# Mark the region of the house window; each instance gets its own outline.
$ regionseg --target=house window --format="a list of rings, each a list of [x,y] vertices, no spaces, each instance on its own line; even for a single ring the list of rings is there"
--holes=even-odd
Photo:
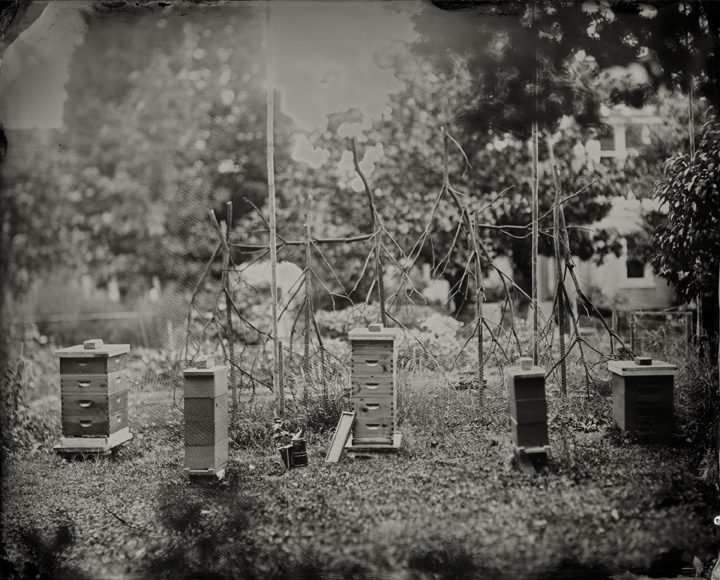
[[[603,128],[598,131],[597,139],[599,140],[602,152],[611,152],[615,150],[615,139],[613,127],[609,125],[605,125]]]
[[[626,264],[626,274],[627,278],[645,278],[645,266],[644,262],[638,259],[634,258],[628,258]]]
[[[650,133],[650,129],[648,125],[633,124],[628,126],[626,130],[626,147],[640,150],[651,143]]]

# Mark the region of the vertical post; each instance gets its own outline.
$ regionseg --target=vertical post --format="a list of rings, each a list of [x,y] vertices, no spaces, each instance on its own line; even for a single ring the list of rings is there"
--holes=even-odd
[[[311,241],[311,230],[310,215],[312,199],[311,193],[308,190],[306,201],[306,221],[305,228],[306,232],[305,241],[305,268],[304,279],[305,293],[304,306],[305,310],[304,351],[303,365],[305,374],[305,381],[303,395],[303,401],[307,404],[308,388],[308,384],[310,377],[310,354],[311,332],[311,294],[312,290],[311,279],[312,264]]]
[[[227,251],[223,252],[223,280],[226,303],[227,333],[229,361],[229,387],[232,394],[231,399],[233,412],[237,411],[237,392],[235,379],[234,334],[232,315],[232,293],[229,272],[229,263],[230,257],[229,252],[230,232],[232,225],[232,201],[226,202],[226,222],[223,223],[224,227],[222,233],[225,238]]]
[[[284,359],[283,342],[278,340],[278,382],[280,395],[284,398],[284,378],[285,372],[284,363]]]
[[[273,133],[274,99],[270,34],[270,5],[268,1],[266,9],[265,46],[266,53],[267,73],[267,125],[266,129],[267,151],[268,202],[269,210],[269,243],[271,267],[271,298],[273,349],[273,385],[276,401],[276,410],[278,415],[282,416],[284,412],[284,396],[279,378],[278,300],[277,293],[277,248],[275,182],[274,177],[274,137]]]
[[[560,235],[560,203],[561,199],[558,175],[556,167],[553,167],[555,179],[555,194],[554,209],[553,232],[557,282],[556,299],[559,335],[561,386],[563,394],[567,396],[567,383],[565,353],[565,342],[564,338],[565,330],[565,305],[563,287],[564,283],[563,280],[562,259]],[[552,149],[551,145],[548,141],[548,146]]]
[[[536,47],[535,54],[535,82],[533,87],[534,101],[534,115],[532,125],[532,250],[531,254],[532,268],[532,288],[531,293],[533,317],[533,364],[538,366],[538,340],[539,334],[538,311],[538,259],[539,237],[539,176],[538,172],[539,146],[538,107],[539,81],[539,70],[538,53]],[[534,23],[536,15],[536,4],[533,0],[532,9],[532,19]]]
[[[478,320],[478,328],[477,332],[478,342],[478,393],[482,395],[484,392],[484,356],[483,333],[483,315],[484,289],[480,255],[479,250],[477,225],[475,216],[473,213],[470,219],[470,227],[475,255],[476,298],[476,316]]]
[[[324,346],[320,345],[319,349],[320,353],[320,379],[322,386],[322,395],[325,400],[328,396],[328,393],[326,381],[326,364],[327,366],[326,358],[326,354]]]
[[[635,312],[633,311],[631,321],[631,349],[634,355],[636,351],[636,337],[637,317]]]
[[[617,334],[618,330],[618,314],[616,309],[611,310],[611,328],[613,332]],[[611,334],[610,339],[610,346],[611,354],[615,353],[614,352],[614,338]]]
[[[697,308],[696,309],[696,344],[699,349],[701,345],[702,338],[705,334],[703,324],[703,296],[699,291],[696,297]]]

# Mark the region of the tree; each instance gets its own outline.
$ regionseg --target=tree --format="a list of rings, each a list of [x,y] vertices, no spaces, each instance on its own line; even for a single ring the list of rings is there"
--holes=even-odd
[[[685,2],[660,0],[644,2],[584,2],[580,4],[558,0],[518,1],[496,4],[480,1],[461,2],[436,0],[417,14],[416,23],[424,38],[416,49],[447,69],[452,69],[458,57],[464,57],[476,85],[477,99],[465,108],[472,128],[504,123],[507,128],[528,136],[531,121],[535,119],[547,128],[554,126],[562,116],[570,114],[586,124],[597,120],[597,101],[586,81],[609,67],[635,66],[646,70],[647,82],[635,82],[614,89],[613,100],[639,106],[661,85],[671,88],[678,86],[687,92],[694,77],[699,94],[717,107],[720,103],[720,4],[700,0]],[[588,58],[579,65],[572,63],[578,53]],[[573,66],[583,68],[584,75],[569,74]],[[537,106],[533,90],[537,79],[539,93]]]
[[[48,251],[77,258],[72,265],[91,275],[100,286],[117,277],[122,293],[144,292],[155,274],[167,282],[195,283],[217,240],[206,218],[210,207],[223,219],[226,201],[233,201],[236,225],[254,206],[264,205],[266,186],[265,160],[264,56],[261,49],[262,29],[254,24],[255,10],[240,5],[224,13],[221,8],[199,10],[188,6],[193,17],[182,16],[171,8],[159,15],[150,8],[125,12],[122,19],[94,14],[84,44],[77,49],[72,62],[64,112],[64,129],[54,131],[46,144],[30,149],[30,155],[10,155],[4,164],[3,202],[14,225],[5,231],[14,279],[19,285],[25,273],[38,278],[53,266],[65,264]],[[35,230],[72,243],[60,252],[58,243],[24,244],[20,236],[25,223],[36,223],[47,214],[50,226]],[[277,113],[278,162],[282,162],[288,151],[288,121]],[[10,146],[19,148],[24,139],[40,139],[30,131],[12,137]],[[21,191],[35,191],[31,204],[23,202]],[[54,144],[51,155],[41,152]]]
[[[358,145],[361,158],[368,154],[368,176],[375,193],[382,222],[402,250],[387,241],[399,262],[422,235],[442,183],[443,147],[440,128],[444,126],[453,134],[457,128],[454,115],[472,95],[463,72],[450,73],[439,71],[425,60],[401,52],[385,56],[407,88],[391,98],[392,115],[364,130]],[[499,233],[497,226],[526,226],[529,222],[529,195],[531,184],[531,157],[525,143],[511,134],[496,129],[486,135],[481,148],[479,138],[467,148],[467,162],[460,149],[452,148],[449,165],[453,185],[469,196],[472,208],[478,212],[478,223],[493,227],[481,229],[483,241],[493,256],[503,255],[511,257],[517,284],[526,289],[529,285],[528,238],[519,239]],[[326,132],[317,132],[308,136],[312,145],[330,151],[330,158],[320,169],[310,170],[302,163],[291,164],[277,176],[281,189],[301,192],[310,190],[322,220],[316,220],[316,236],[329,237],[367,233],[370,227],[365,197],[351,188],[353,172],[339,169],[350,154],[349,140],[338,135],[343,124],[359,122],[359,117],[351,113],[333,117]],[[576,190],[586,188],[584,192],[566,203],[567,220],[573,225],[587,225],[602,218],[609,211],[612,197],[619,194],[622,172],[616,165],[574,169],[569,152],[582,135],[578,127],[568,129],[556,145],[562,175]],[[455,298],[456,309],[462,310],[471,291],[465,276],[467,253],[456,237],[460,217],[450,198],[438,205],[432,225],[432,236],[422,247],[418,261],[430,264],[459,291]],[[358,244],[327,249],[326,253],[347,292],[355,286],[357,273],[362,269],[367,250]],[[281,223],[288,234],[293,223],[301,225],[305,202],[302,196],[288,196]],[[552,177],[546,153],[541,156],[541,211],[546,212],[552,205]],[[573,229],[571,236],[577,252],[584,260],[593,254],[593,238],[583,231]],[[552,246],[546,240],[540,248],[549,256],[552,252]],[[357,297],[363,299],[368,287],[361,285]],[[329,284],[334,279],[328,270],[323,276]],[[509,231],[522,237],[523,231]],[[543,225],[549,227],[549,218]]]
[[[691,302],[701,295],[709,311],[703,322],[712,334],[717,334],[718,274],[720,262],[720,126],[714,118],[704,125],[702,139],[694,156],[687,154],[676,155],[666,161],[665,178],[656,186],[655,195],[668,209],[666,222],[658,227],[655,237],[656,252],[652,262],[661,275],[667,278],[685,302]]]

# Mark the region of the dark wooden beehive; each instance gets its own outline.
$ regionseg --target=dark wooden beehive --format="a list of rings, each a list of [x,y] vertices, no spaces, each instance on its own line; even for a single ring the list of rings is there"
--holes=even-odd
[[[201,473],[216,474],[225,469],[228,459],[228,366],[215,366],[211,364],[209,368],[192,368],[184,370],[185,464],[185,471]]]
[[[79,345],[55,351],[60,359],[62,437],[67,438],[105,438],[124,439],[125,435],[129,436],[128,411],[127,355],[131,345],[123,344],[104,344],[100,341],[89,341],[84,345]]]
[[[352,329],[349,334],[352,350],[352,399],[356,416],[352,426],[353,445],[366,444],[392,445],[396,432],[397,404],[396,374],[397,346],[396,340],[400,333],[400,329],[387,329],[379,327],[375,330],[365,329]]]
[[[672,431],[674,420],[674,377],[677,373],[677,366],[660,361],[653,361],[649,364],[638,364],[634,361],[608,361],[608,368],[612,374],[613,402],[613,416],[616,424],[624,431],[666,434]]]
[[[511,367],[507,369],[507,384],[509,395],[512,439],[516,447],[525,449],[543,447],[549,445],[547,422],[547,406],[545,392],[545,371],[540,367],[535,366],[526,371],[519,367]]]

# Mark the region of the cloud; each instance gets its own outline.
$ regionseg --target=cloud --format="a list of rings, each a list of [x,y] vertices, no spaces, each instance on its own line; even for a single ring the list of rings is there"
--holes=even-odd
[[[64,86],[69,79],[69,67],[75,48],[83,43],[87,25],[82,12],[89,10],[90,2],[50,2],[39,17],[4,50],[0,74],[0,118],[7,129],[58,128],[62,126],[63,106],[67,96]]]
[[[410,17],[410,8],[416,4],[396,2],[300,2],[271,4],[271,48],[275,85],[282,95],[282,110],[306,131],[327,130],[328,115],[358,109],[363,115],[363,123],[380,119],[388,112],[390,95],[403,90],[404,84],[395,78],[394,71],[379,67],[375,61],[375,55],[379,48],[393,42],[412,42],[417,36]]]
[[[370,120],[366,118],[362,123],[349,123],[345,122],[341,124],[338,128],[337,132],[339,137],[343,138],[350,137],[356,137],[362,133],[362,131],[370,129],[372,125],[371,124]]]
[[[295,140],[292,151],[292,159],[296,161],[301,161],[306,163],[315,169],[319,168],[326,162],[330,155],[330,151],[320,148],[314,148],[306,135],[296,134],[293,136]]]

